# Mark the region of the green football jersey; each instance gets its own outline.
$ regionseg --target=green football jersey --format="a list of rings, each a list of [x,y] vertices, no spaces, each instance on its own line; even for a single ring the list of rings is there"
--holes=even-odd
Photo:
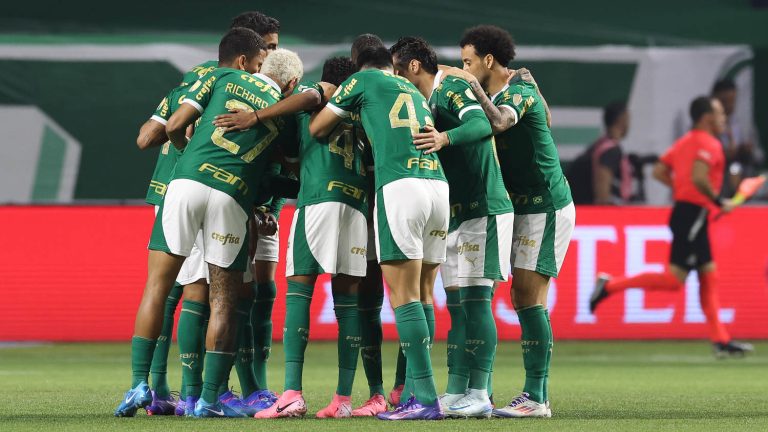
[[[496,156],[493,137],[490,135],[477,141],[464,143],[453,143],[439,151],[439,156],[450,187],[449,196],[451,207],[450,231],[456,230],[463,221],[486,216],[509,213],[513,211],[512,203],[504,185],[498,160]],[[440,131],[449,131],[477,118],[486,123],[488,122],[468,83],[462,79],[450,76],[440,81],[442,73],[438,73],[435,79],[435,86],[429,101],[436,123],[436,128]]]
[[[150,183],[145,200],[148,204],[155,205],[160,205],[163,199],[172,175],[173,170],[181,153],[174,147],[169,140],[162,145]],[[165,125],[170,117],[176,110],[184,98],[187,91],[186,86],[182,85],[171,90],[158,106],[151,118],[153,120]]]
[[[297,208],[324,202],[338,202],[346,204],[367,215],[367,192],[366,167],[363,161],[363,155],[358,145],[352,121],[354,114],[341,122],[327,138],[313,138],[308,131],[312,112],[301,112],[296,114],[293,122],[298,150],[297,158],[300,163],[300,189],[297,202]],[[322,95],[322,88],[316,83],[308,83],[298,87],[294,92],[317,91]]]
[[[514,126],[496,136],[497,151],[505,183],[513,201],[516,213],[521,214],[543,213],[561,209],[572,202],[570,187],[561,169],[559,157],[546,117],[546,109],[535,85],[524,82],[516,82],[508,86],[492,97],[493,103],[501,109],[510,109],[516,114],[518,121]]]
[[[418,133],[428,124],[433,124],[430,110],[425,99],[409,81],[392,73],[377,69],[367,69],[354,74],[341,84],[327,106],[341,117],[348,118],[354,113],[359,115],[366,134],[372,147],[375,166],[375,181],[377,190],[389,183],[404,178],[419,178],[445,180],[442,167],[436,154],[428,154],[416,149],[413,143],[413,135]]]
[[[201,77],[207,74],[212,71],[218,67],[218,61],[212,60],[200,64],[194,67],[183,75],[181,85],[190,85],[197,81]]]
[[[234,198],[247,210],[252,206],[261,176],[270,160],[273,148],[272,143],[279,133],[278,121],[268,120],[244,131],[225,132],[225,128],[215,127],[212,123],[216,115],[227,113],[232,109],[252,112],[274,104],[281,98],[280,87],[269,78],[260,74],[251,75],[244,71],[228,68],[218,68],[203,77],[191,86],[183,102],[191,105],[202,113],[198,127],[177,163],[173,178],[194,180],[226,193]]]

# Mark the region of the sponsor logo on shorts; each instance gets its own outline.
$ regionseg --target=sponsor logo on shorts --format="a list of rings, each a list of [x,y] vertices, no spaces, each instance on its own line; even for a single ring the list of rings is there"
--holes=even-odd
[[[447,231],[445,230],[433,230],[428,234],[431,236],[435,237],[439,237],[443,239],[445,239],[447,235]]]
[[[536,240],[531,239],[528,237],[523,235],[519,235],[515,240],[518,244],[520,246],[526,247],[535,248],[537,244]]]
[[[330,181],[327,186],[327,191],[331,191],[337,188],[341,190],[341,192],[356,199],[364,201],[366,196],[364,189],[360,188],[338,181]]]
[[[425,169],[429,170],[434,171],[439,169],[439,161],[437,160],[422,158],[409,158],[407,162],[407,169],[411,169],[415,167],[421,169]]]
[[[480,250],[480,245],[467,242],[465,242],[458,246],[458,254],[461,255],[466,252],[479,252]]]
[[[352,247],[350,251],[351,254],[358,255],[366,256],[367,254],[367,249],[362,247]]]
[[[241,178],[223,169],[217,167],[209,163],[203,163],[198,170],[200,172],[210,172],[213,178],[231,185],[236,186],[236,189],[244,194],[248,193],[249,188]]]
[[[240,237],[237,237],[230,233],[224,234],[213,232],[211,235],[212,239],[220,242],[224,245],[229,244],[236,244],[234,245],[240,244]]]

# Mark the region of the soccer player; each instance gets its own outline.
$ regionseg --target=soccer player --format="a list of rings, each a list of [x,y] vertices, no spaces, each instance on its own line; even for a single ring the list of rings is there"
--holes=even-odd
[[[168,119],[178,107],[186,92],[186,85],[181,85],[171,90],[163,99],[154,112],[150,119],[143,124],[137,138],[137,145],[141,150],[161,146],[155,169],[152,176],[146,197],[146,202],[154,206],[157,213],[171,177],[172,172],[180,153],[168,140],[164,129]],[[173,331],[174,317],[176,309],[182,294],[183,285],[177,281],[166,300],[161,333],[158,338],[150,369],[152,388],[152,403],[145,408],[149,415],[170,415],[174,413],[177,403],[171,394],[167,379],[167,360]],[[193,261],[187,260],[184,266],[191,265]]]
[[[439,264],[444,262],[449,214],[448,186],[437,156],[417,150],[413,144],[414,136],[433,122],[426,100],[410,82],[394,75],[391,55],[385,47],[378,47],[362,51],[356,60],[361,70],[343,82],[327,106],[310,122],[310,133],[316,137],[328,136],[343,119],[359,114],[366,133],[372,144],[375,166],[376,188],[375,221],[377,254],[384,277],[390,287],[390,302],[394,309],[401,347],[412,369],[415,397],[399,411],[379,414],[379,418],[393,420],[420,419],[440,419],[444,416],[437,399],[429,351],[431,339],[421,299],[431,296]]]
[[[454,69],[452,73],[465,78],[486,114],[494,131],[498,155],[505,184],[515,207],[512,259],[513,274],[512,299],[520,321],[524,365],[526,376],[523,392],[504,408],[494,410],[494,415],[501,417],[550,417],[551,413],[548,403],[548,379],[552,348],[552,331],[546,304],[549,279],[557,276],[563,262],[575,223],[575,209],[572,202],[569,186],[561,170],[559,159],[549,126],[550,120],[549,110],[538,88],[534,83],[523,81],[511,82],[507,65],[515,57],[514,43],[509,32],[495,26],[483,25],[468,29],[460,42],[463,71]]]
[[[449,378],[446,393],[439,398],[447,416],[466,417],[491,417],[492,407],[487,388],[497,345],[497,332],[491,305],[494,282],[508,280],[514,216],[512,203],[503,183],[501,171],[496,157],[490,124],[467,82],[458,77],[447,77],[439,70],[435,51],[422,38],[404,37],[391,48],[396,73],[407,78],[427,97],[435,119],[435,127],[415,136],[414,145],[428,153],[438,151],[450,188],[451,219],[449,228],[447,260],[441,267],[451,321],[448,344]]]
[[[195,408],[195,414],[201,416],[238,416],[238,412],[226,412],[217,399],[219,384],[230,371],[234,355],[234,307],[238,286],[242,284],[247,255],[245,244],[248,216],[244,206],[256,184],[254,180],[267,159],[275,127],[262,127],[228,136],[211,125],[214,116],[232,105],[256,109],[278,101],[281,91],[290,90],[301,74],[301,63],[295,55],[275,59],[267,70],[274,76],[250,76],[258,69],[263,53],[263,42],[253,30],[235,28],[223,37],[219,47],[219,68],[192,85],[182,104],[167,122],[166,130],[174,146],[187,149],[177,163],[153,230],[148,263],[148,280],[137,315],[132,347],[133,385],[116,411],[116,416],[130,416],[151,402],[151,395],[146,383],[148,370],[162,321],[163,305],[198,232],[202,228],[205,244],[204,259],[208,264],[211,280],[210,293],[212,308],[207,338],[206,369],[201,397]],[[204,110],[205,114],[188,147],[184,131]]]
[[[270,53],[278,48],[279,38],[280,24],[278,20],[272,17],[267,16],[260,12],[256,11],[251,11],[242,13],[234,18],[229,28],[243,27],[250,29],[256,32],[266,44],[268,53]],[[194,83],[200,77],[214,70],[218,66],[218,61],[214,60],[209,60],[194,67],[183,75],[182,80],[182,85],[188,85]]]
[[[360,149],[356,149],[351,121],[340,125],[328,139],[317,139],[310,136],[308,126],[312,114],[322,107],[324,92],[331,91],[356,70],[348,58],[337,57],[327,60],[323,66],[322,83],[307,83],[296,90],[297,95],[285,100],[284,104],[305,101],[302,105],[306,110],[297,113],[293,119],[299,145],[289,161],[300,161],[300,189],[288,245],[286,273],[288,280],[284,334],[284,348],[286,355],[285,391],[271,408],[257,414],[255,418],[274,418],[303,416],[307,409],[302,393],[302,377],[305,349],[309,338],[310,306],[317,275],[325,273],[332,274],[332,293],[339,330],[338,340],[339,374],[336,392],[331,403],[317,413],[317,418],[338,418],[351,416],[351,394],[358,354],[360,334],[357,311],[357,286],[361,277],[365,275],[365,253],[367,239],[365,213],[367,206],[365,170]]]
[[[664,273],[644,273],[629,277],[612,278],[606,274],[598,275],[595,289],[589,302],[592,313],[606,298],[630,288],[643,288],[650,291],[682,291],[688,274],[693,270],[697,271],[700,281],[700,302],[709,327],[709,335],[716,356],[741,356],[753,350],[752,345],[733,341],[719,317],[718,274],[711,252],[708,218],[711,212],[719,210],[729,212],[733,208],[730,200],[719,198],[720,191],[723,181],[725,159],[721,145],[716,137],[723,132],[726,122],[725,112],[719,100],[705,95],[692,100],[689,111],[693,126],[692,130],[676,141],[654,167],[654,177],[672,189],[674,202],[669,224],[673,236],[668,268]]]

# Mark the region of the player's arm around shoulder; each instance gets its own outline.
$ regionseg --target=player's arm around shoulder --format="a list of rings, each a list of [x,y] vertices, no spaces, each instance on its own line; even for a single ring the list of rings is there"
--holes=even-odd
[[[358,72],[346,79],[336,90],[324,108],[312,116],[309,126],[310,135],[315,138],[322,138],[327,137],[341,120],[348,117],[362,105],[364,84],[362,75]]]

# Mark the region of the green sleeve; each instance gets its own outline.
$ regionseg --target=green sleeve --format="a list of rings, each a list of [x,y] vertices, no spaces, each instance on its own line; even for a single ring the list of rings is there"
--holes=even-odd
[[[450,145],[464,145],[477,143],[481,140],[492,135],[492,128],[487,118],[484,114],[482,110],[472,110],[465,113],[461,120],[463,124],[446,132],[450,141]]]
[[[362,104],[364,95],[364,83],[361,75],[359,73],[351,76],[339,86],[331,99],[327,105],[327,107],[343,118],[349,117],[352,112],[358,111]]]

